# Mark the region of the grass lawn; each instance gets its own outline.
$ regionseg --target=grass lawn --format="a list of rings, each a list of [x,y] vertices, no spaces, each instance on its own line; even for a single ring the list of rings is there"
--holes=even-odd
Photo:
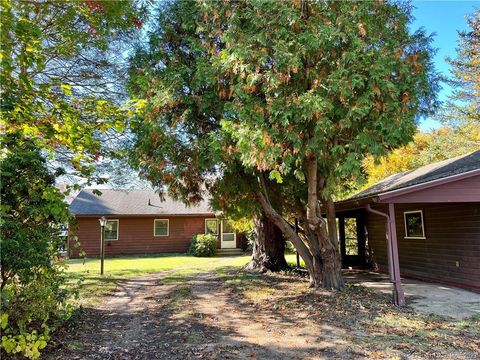
[[[128,278],[141,276],[146,274],[158,272],[174,272],[175,276],[175,280],[204,271],[216,270],[226,266],[229,268],[240,268],[249,261],[250,256],[246,256],[230,258],[221,257],[201,258],[190,256],[183,254],[157,254],[159,255],[129,256],[123,257],[105,258],[104,276],[100,275],[100,259],[75,259],[67,260],[68,267],[66,271],[67,278],[71,284],[78,284],[79,295],[81,304],[92,304],[98,302],[102,296],[113,292],[120,281]]]
[[[296,267],[297,264],[296,255],[295,253],[290,253],[292,254],[285,254],[285,257],[288,264],[293,267]],[[305,264],[302,258],[300,256],[300,265],[301,267],[305,267]]]

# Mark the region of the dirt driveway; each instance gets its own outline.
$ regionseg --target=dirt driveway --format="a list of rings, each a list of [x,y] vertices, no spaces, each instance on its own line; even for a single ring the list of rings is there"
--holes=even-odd
[[[235,270],[223,272],[213,271],[196,274],[188,278],[177,276],[174,272],[153,274],[122,282],[115,293],[110,296],[98,307],[85,309],[73,330],[65,331],[57,337],[55,348],[45,355],[47,359],[312,359],[407,358],[412,359],[436,357],[458,359],[471,359],[480,357],[479,337],[480,328],[478,319],[457,323],[439,318],[422,316],[409,309],[399,310],[391,306],[389,297],[358,286],[349,286],[345,293],[309,290],[304,279],[290,275],[264,275]]]

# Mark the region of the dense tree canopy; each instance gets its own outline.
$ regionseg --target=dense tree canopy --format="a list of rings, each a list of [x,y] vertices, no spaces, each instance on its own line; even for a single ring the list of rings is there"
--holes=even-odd
[[[93,173],[92,163],[100,157],[100,149],[109,136],[109,129],[124,130],[123,112],[119,109],[117,100],[122,91],[120,77],[117,72],[124,48],[125,41],[142,22],[134,2],[86,1],[60,2],[2,1],[1,8],[1,28],[0,70],[2,123],[5,131],[2,135],[5,139],[15,133],[19,143],[25,139],[32,139],[56,161],[64,163],[75,174],[88,177]]]
[[[435,108],[436,73],[432,70],[430,40],[422,31],[409,34],[410,8],[402,3],[380,3],[312,2],[300,1],[266,2],[261,1],[203,2],[175,2],[160,9],[159,26],[151,35],[149,46],[138,53],[132,63],[131,90],[146,103],[146,115],[134,124],[138,140],[134,155],[143,174],[158,187],[167,184],[171,193],[192,202],[209,189],[219,205],[231,204],[260,207],[294,245],[306,262],[313,286],[342,287],[332,194],[345,181],[359,175],[363,158],[368,154],[379,155],[410,140],[416,129],[415,119]],[[296,235],[287,219],[300,218],[300,234]],[[329,216],[328,225],[323,216],[326,212]]]
[[[30,358],[39,358],[39,350],[45,347],[54,321],[68,317],[67,292],[57,262],[57,241],[62,229],[71,221],[63,195],[54,185],[58,177],[67,173],[90,180],[95,180],[94,163],[106,154],[111,139],[117,140],[118,132],[125,128],[126,110],[120,107],[123,94],[120,62],[126,59],[125,45],[141,24],[140,9],[135,1],[12,1],[2,0],[0,10],[0,79],[1,141],[3,146],[0,156],[1,174],[1,303],[2,353],[19,353]]]
[[[396,173],[414,169],[434,162],[443,160],[472,152],[480,149],[480,59],[480,13],[478,9],[473,15],[467,15],[467,19],[470,29],[459,33],[459,41],[456,59],[449,59],[452,69],[452,76],[449,82],[453,87],[454,91],[442,107],[438,117],[445,122],[445,126],[430,132],[418,132],[410,143],[393,151],[379,159],[369,156],[365,159],[364,164],[367,180],[363,187],[368,187],[389,176]]]

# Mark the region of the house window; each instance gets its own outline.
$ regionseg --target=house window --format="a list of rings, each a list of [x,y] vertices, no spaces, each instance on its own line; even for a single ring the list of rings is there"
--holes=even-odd
[[[119,220],[108,220],[104,228],[104,238],[107,242],[108,241],[118,240]]]
[[[423,217],[423,213],[420,209],[416,211],[412,211],[404,212],[405,232],[405,237],[415,239],[425,239],[425,235]]]
[[[218,235],[218,223],[217,219],[205,219],[205,234],[209,234]]]
[[[154,236],[169,236],[169,220],[167,219],[155,219],[154,222]]]

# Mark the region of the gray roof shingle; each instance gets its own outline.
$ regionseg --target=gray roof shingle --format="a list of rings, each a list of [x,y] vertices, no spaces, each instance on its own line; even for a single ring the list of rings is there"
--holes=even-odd
[[[101,189],[102,195],[99,196],[93,193],[93,189],[86,189],[81,191],[73,201],[69,208],[71,213],[75,215],[93,216],[94,215],[203,215],[214,214],[207,201],[203,201],[195,206],[190,207],[165,195],[165,201],[161,201],[158,194],[152,190],[123,190]]]
[[[480,169],[480,150],[474,152],[424,166],[417,169],[404,172],[392,175],[381,181],[369,188],[351,197],[347,200],[359,199],[381,194],[386,192],[400,189],[452,176],[471,171]]]

